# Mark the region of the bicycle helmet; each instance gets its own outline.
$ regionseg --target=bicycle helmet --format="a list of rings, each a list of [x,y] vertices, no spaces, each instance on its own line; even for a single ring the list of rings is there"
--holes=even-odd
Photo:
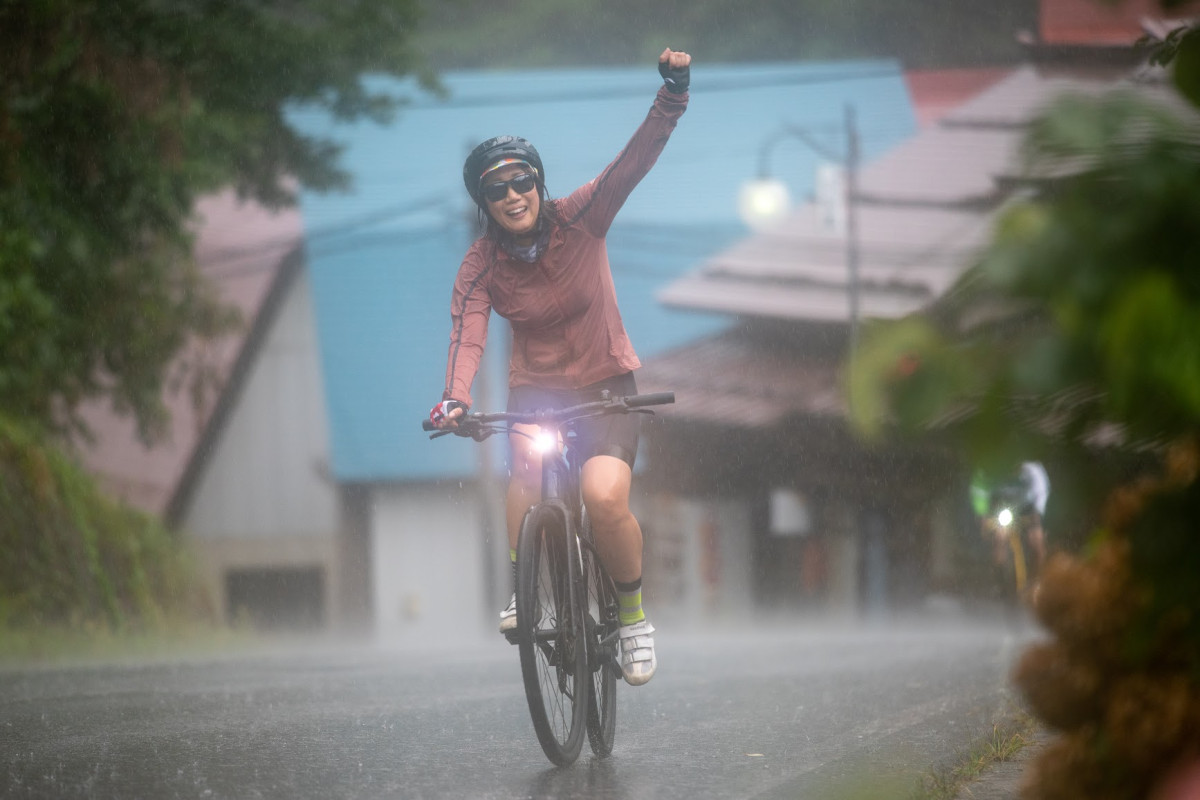
[[[520,137],[505,135],[486,140],[473,149],[464,163],[463,173],[464,184],[469,194],[477,205],[484,207],[480,193],[482,179],[487,170],[500,161],[507,159],[527,162],[534,171],[539,188],[544,186],[544,172],[542,162],[537,150],[531,143]]]

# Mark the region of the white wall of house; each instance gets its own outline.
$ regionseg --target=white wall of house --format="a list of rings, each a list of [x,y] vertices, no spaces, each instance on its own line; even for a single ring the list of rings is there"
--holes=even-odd
[[[502,530],[488,535],[478,494],[469,486],[452,482],[438,485],[397,484],[376,488],[372,510],[371,533],[372,587],[376,637],[382,643],[438,644],[495,635],[502,603],[496,599],[508,586],[497,588],[507,568],[507,542]]]
[[[636,499],[634,510],[642,524],[645,536],[643,595],[650,618],[678,624],[712,625],[746,618],[753,610],[753,554],[751,503],[743,500],[722,500],[657,494]]]
[[[376,638],[383,644],[419,643],[423,645],[495,636],[499,609],[510,592],[506,542],[500,526],[485,534],[481,504],[472,486],[455,482],[437,486],[400,484],[377,488],[372,505],[371,559]],[[749,503],[656,495],[634,497],[634,509],[645,530],[644,596],[651,619],[679,625],[708,625],[737,621],[753,613],[751,512]]]
[[[219,614],[226,612],[225,579],[230,570],[269,568],[320,568],[323,574],[325,617],[331,620],[333,598],[339,597],[336,538],[339,523],[338,494],[326,471],[329,442],[310,291],[304,271],[294,278],[244,383],[189,503],[181,517],[181,526],[190,537]]]

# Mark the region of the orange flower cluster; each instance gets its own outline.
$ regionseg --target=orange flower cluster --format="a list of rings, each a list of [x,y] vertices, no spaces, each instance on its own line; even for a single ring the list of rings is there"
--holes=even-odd
[[[1036,716],[1061,734],[1030,764],[1021,793],[1024,800],[1053,800],[1086,797],[1091,800],[1196,799],[1173,788],[1187,783],[1178,777],[1200,766],[1200,668],[1171,652],[1181,620],[1197,609],[1172,609],[1169,613],[1151,612],[1153,576],[1135,575],[1131,566],[1130,529],[1150,503],[1165,492],[1199,491],[1200,448],[1191,443],[1171,449],[1161,477],[1144,480],[1114,493],[1105,511],[1106,539],[1087,559],[1058,553],[1048,561],[1033,600],[1035,612],[1054,637],[1031,647],[1019,659],[1012,678]]]

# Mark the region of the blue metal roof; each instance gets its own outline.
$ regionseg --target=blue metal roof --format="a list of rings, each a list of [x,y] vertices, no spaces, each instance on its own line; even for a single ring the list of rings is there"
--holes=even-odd
[[[639,68],[451,73],[441,76],[449,94],[440,98],[421,91],[413,82],[375,79],[371,87],[404,98],[406,104],[391,124],[337,123],[328,113],[298,108],[290,116],[303,132],[331,137],[343,145],[342,163],[354,179],[349,193],[302,193],[301,201],[330,429],[333,474],[341,481],[407,480],[466,475],[475,469],[474,443],[456,439],[430,443],[418,425],[442,391],[449,330],[449,301],[454,275],[468,244],[469,201],[461,184],[461,163],[468,149],[486,137],[509,132],[533,140],[543,157],[551,196],[563,196],[596,175],[620,150],[648,110],[661,81],[652,65]],[[900,67],[891,61],[695,66],[690,106],[655,168],[634,192],[609,233],[609,253],[624,321],[642,361],[729,324],[728,318],[661,308],[653,299],[659,289],[747,232],[736,213],[740,184],[757,173],[761,145],[784,125],[800,126],[835,151],[841,149],[845,105],[855,106],[864,158],[869,159],[915,133],[915,119]],[[799,198],[809,194],[818,157],[801,142],[780,142],[771,158],[773,170]],[[504,404],[504,321],[494,315],[488,357],[492,407]]]

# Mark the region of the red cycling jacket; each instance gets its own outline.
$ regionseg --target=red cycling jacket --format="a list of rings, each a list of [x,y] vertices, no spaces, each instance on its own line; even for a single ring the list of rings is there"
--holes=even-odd
[[[470,391],[484,348],[491,309],[510,321],[513,333],[509,386],[533,385],[548,388],[578,388],[640,367],[640,362],[625,331],[618,307],[604,239],[611,223],[630,193],[652,167],[687,106],[687,94],[674,95],[662,87],[648,115],[624,149],[599,176],[564,198],[549,201],[556,213],[548,244],[537,260],[531,264],[509,256],[493,239],[476,239],[463,260],[454,285],[451,307],[452,326],[443,400],[452,399],[471,405]]]

